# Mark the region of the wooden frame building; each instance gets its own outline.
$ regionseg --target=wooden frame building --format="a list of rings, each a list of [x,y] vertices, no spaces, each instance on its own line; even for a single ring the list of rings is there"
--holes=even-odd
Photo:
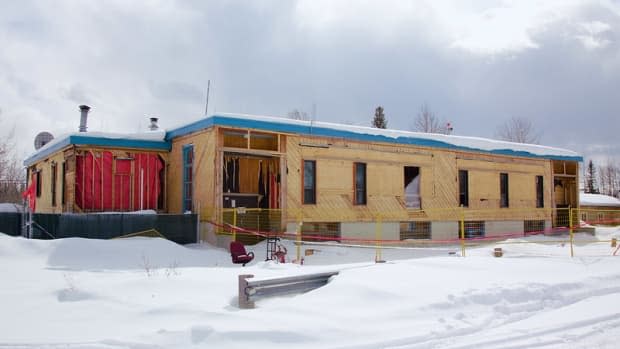
[[[375,239],[377,222],[381,222],[382,239],[397,239],[407,238],[448,239],[459,236],[459,215],[466,215],[472,235],[490,236],[504,232],[522,232],[550,228],[559,219],[568,219],[568,209],[565,214],[558,210],[578,206],[578,163],[583,159],[572,151],[536,145],[521,144],[469,137],[418,133],[270,117],[225,114],[211,116],[166,133],[171,147],[167,185],[167,205],[169,212],[200,211],[204,220],[219,223],[223,211],[233,207],[257,208],[280,212],[277,216],[283,228],[290,232],[295,231],[302,219],[304,232],[339,238]],[[203,227],[202,239],[219,242],[210,222]]]
[[[295,232],[301,226],[304,234],[328,238],[375,239],[380,224],[381,238],[389,240],[418,239],[442,240],[456,238],[463,228],[468,236],[491,236],[507,232],[519,233],[546,229],[568,220],[568,208],[579,207],[578,164],[583,159],[573,151],[536,145],[520,144],[479,138],[410,132],[271,117],[223,114],[210,116],[168,132],[160,130],[138,134],[77,133],[54,139],[25,160],[29,180],[37,180],[37,212],[84,212],[152,210],[171,213],[199,212],[202,220],[201,239],[221,244],[226,241],[215,229],[234,208],[256,209],[266,214],[258,218],[273,223],[267,230]],[[458,224],[465,219],[464,228]]]

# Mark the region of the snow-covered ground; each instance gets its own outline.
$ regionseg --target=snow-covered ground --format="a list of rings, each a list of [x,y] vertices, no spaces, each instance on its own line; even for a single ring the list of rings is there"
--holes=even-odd
[[[619,228],[598,228],[596,238],[605,242],[592,242],[593,236],[578,235],[571,259],[569,245],[561,241],[546,243],[541,236],[467,249],[466,258],[459,257],[459,246],[409,249],[384,249],[381,254],[387,263],[374,263],[375,249],[318,245],[304,246],[315,250],[313,255],[305,257],[305,265],[264,263],[264,244],[249,248],[257,253],[256,260],[244,268],[231,264],[227,251],[206,245],[183,247],[162,239],[138,238],[119,240],[91,240],[75,238],[49,241],[29,240],[0,234],[0,348],[279,348],[620,348],[620,256],[613,256],[608,239],[620,236]],[[238,274],[254,274],[256,279],[331,270],[341,271],[326,286],[304,294],[258,300],[256,309],[242,310],[236,306]],[[503,247],[503,258],[492,257],[493,247]],[[295,255],[295,246],[288,244],[289,255]]]

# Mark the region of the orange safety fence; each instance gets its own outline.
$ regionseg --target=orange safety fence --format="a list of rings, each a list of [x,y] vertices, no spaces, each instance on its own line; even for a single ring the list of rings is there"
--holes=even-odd
[[[423,210],[425,217],[439,217],[440,221],[449,222],[459,229],[451,234],[434,237],[430,232],[419,234],[403,234],[401,221],[401,236],[394,237],[393,233],[387,237],[382,235],[382,213],[374,212],[375,221],[364,221],[365,224],[375,224],[375,237],[370,236],[367,230],[365,234],[350,232],[342,236],[339,226],[330,229],[329,223],[316,222],[316,217],[304,217],[303,211],[285,214],[282,209],[275,210],[239,208],[235,209],[219,209],[220,214],[208,216],[216,219],[202,220],[213,226],[212,232],[230,235],[234,238],[253,238],[250,244],[258,242],[267,237],[277,237],[296,241],[297,244],[313,242],[335,242],[341,244],[357,244],[377,247],[379,252],[381,248],[450,245],[461,245],[463,257],[466,247],[479,246],[501,242],[503,244],[539,244],[556,243],[567,244],[570,248],[570,255],[574,256],[575,232],[587,230],[594,232],[592,225],[620,226],[620,211],[606,210],[554,209],[470,210],[459,208],[440,210]],[[598,238],[579,235],[578,243],[610,243],[612,239]],[[512,229],[509,225],[489,231],[485,231],[485,225],[501,223],[505,221],[513,221]],[[415,218],[404,223],[425,223]],[[542,236],[547,238],[527,241],[532,236]],[[522,221],[522,229],[515,225]],[[420,218],[421,214],[410,214]]]

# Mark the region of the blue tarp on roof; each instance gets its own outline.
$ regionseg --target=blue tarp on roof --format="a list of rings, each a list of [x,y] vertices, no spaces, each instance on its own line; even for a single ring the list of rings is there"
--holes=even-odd
[[[61,150],[69,145],[83,145],[109,147],[122,148],[136,148],[148,150],[156,150],[169,151],[171,148],[171,142],[162,140],[163,141],[141,139],[97,137],[82,135],[69,135],[54,141],[33,154],[24,160],[24,165],[29,166]]]
[[[536,147],[540,149],[554,149],[535,145],[523,145],[514,143],[489,140],[479,138],[475,141],[488,143],[495,142],[503,146],[492,149],[484,149],[480,147],[459,145],[441,139],[475,139],[471,137],[447,136],[442,134],[435,139],[428,136],[422,137],[410,132],[405,135],[394,136],[394,131],[373,129],[373,132],[365,132],[363,127],[353,127],[348,131],[345,125],[339,125],[324,123],[315,123],[281,118],[248,116],[247,118],[242,115],[214,115],[170,131],[166,132],[166,140],[170,141],[175,138],[215,126],[231,127],[276,132],[288,133],[309,136],[328,137],[353,140],[358,141],[377,142],[420,146],[433,148],[448,149],[499,155],[533,158],[574,161],[583,161],[582,157],[573,152],[557,149],[546,154],[541,154],[517,148],[522,147]],[[385,131],[385,135],[380,133]]]

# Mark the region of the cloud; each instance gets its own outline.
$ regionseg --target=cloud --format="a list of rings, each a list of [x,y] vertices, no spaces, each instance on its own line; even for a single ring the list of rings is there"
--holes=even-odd
[[[589,49],[593,49],[604,48],[612,42],[603,36],[605,33],[611,30],[611,26],[609,24],[599,21],[593,21],[591,22],[585,22],[579,24],[580,34],[576,35],[576,38],[583,44],[585,48]]]
[[[132,2],[114,0],[103,2],[0,2],[0,104],[4,118],[16,122],[16,130],[26,141],[23,149],[31,150],[31,141],[40,130],[48,130],[55,134],[76,130],[79,117],[78,104],[89,103],[93,109],[90,129],[117,132],[145,129],[150,115],[159,117],[161,127],[171,127],[203,117],[207,82],[211,81],[209,112],[236,112],[283,116],[294,108],[310,113],[316,104],[317,119],[368,125],[377,105],[384,106],[390,127],[409,129],[420,106],[426,102],[442,118],[453,123],[456,134],[492,137],[496,127],[511,116],[528,117],[543,130],[542,143],[585,151],[587,143],[617,144],[619,100],[612,91],[620,91],[620,11],[613,1],[443,1],[278,1],[256,2],[166,1]]]

